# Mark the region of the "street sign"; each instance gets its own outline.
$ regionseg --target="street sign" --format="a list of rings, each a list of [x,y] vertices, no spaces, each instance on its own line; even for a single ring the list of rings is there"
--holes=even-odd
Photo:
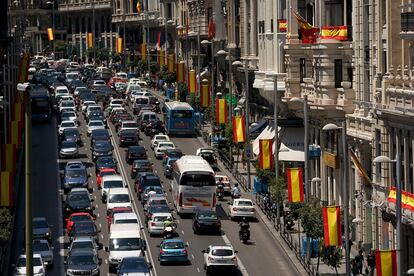
[[[237,100],[235,96],[232,96],[231,101],[232,105],[235,105],[237,102]],[[229,97],[230,99],[229,94],[225,95],[224,98],[225,98],[228,103],[229,101]]]

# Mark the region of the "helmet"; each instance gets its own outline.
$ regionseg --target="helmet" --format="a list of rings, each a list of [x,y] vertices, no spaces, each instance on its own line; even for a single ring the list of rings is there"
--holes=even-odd
[[[244,216],[242,220],[244,221],[242,222],[247,222],[247,218],[245,217]]]
[[[167,221],[172,221],[172,217],[167,217]]]
[[[238,183],[235,183],[235,186],[238,187]]]

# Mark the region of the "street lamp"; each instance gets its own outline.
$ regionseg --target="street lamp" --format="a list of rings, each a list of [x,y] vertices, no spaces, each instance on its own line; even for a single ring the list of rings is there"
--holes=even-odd
[[[88,8],[92,7],[92,29],[91,27],[92,33],[93,53],[94,63],[96,59],[96,49],[95,44],[96,46],[95,39],[95,7],[94,0],[91,0],[91,6],[86,7]],[[125,23],[125,17],[124,19],[124,25]],[[125,29],[124,30],[125,32]]]
[[[185,44],[185,51],[186,67],[186,71],[188,71],[189,67],[189,62],[188,45],[188,26],[179,25],[177,28],[177,29],[182,31],[185,30],[186,30],[185,33],[186,37]],[[189,73],[185,74],[186,81],[188,84],[188,74]]]
[[[55,27],[55,4],[54,0],[50,1],[45,2],[49,5],[52,5],[52,21],[53,37],[52,45],[53,49],[53,54],[55,57],[55,34],[56,36]]]
[[[342,126],[340,127],[335,124],[331,123],[326,124],[322,129],[324,131],[337,131],[341,130],[342,134],[343,166],[343,175],[342,188],[344,211],[344,226],[345,232],[344,230],[345,240],[345,257],[346,275],[350,275],[350,255],[349,232],[349,204],[347,184],[348,184],[348,170],[347,172],[348,164],[347,154],[348,152],[348,147],[346,139],[346,123],[345,118],[342,122]]]
[[[228,109],[228,114],[230,124],[231,122],[233,110],[232,105],[232,83],[233,79],[232,68],[231,49],[233,48],[228,48],[228,52],[227,52],[223,50],[219,50],[217,53],[217,55],[222,56],[226,55],[226,58],[228,58],[229,64],[229,92]]]
[[[396,230],[397,244],[396,248],[397,254],[397,262],[400,266],[402,263],[402,240],[401,242],[402,236],[402,199],[401,176],[401,161],[400,154],[398,151],[398,149],[394,160],[392,160],[389,157],[381,155],[374,158],[373,163],[396,163]],[[402,275],[401,267],[398,267],[398,275]],[[413,273],[414,275],[414,268]]]

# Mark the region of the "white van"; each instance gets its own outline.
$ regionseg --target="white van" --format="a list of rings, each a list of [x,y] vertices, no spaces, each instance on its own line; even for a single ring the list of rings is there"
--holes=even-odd
[[[113,208],[120,207],[132,207],[131,204],[131,199],[127,188],[112,188],[108,190],[107,203],[107,213],[111,213],[110,212]]]
[[[101,184],[99,187],[101,190],[101,198],[102,202],[106,202],[107,198],[107,194],[109,189],[116,188],[124,188],[125,186],[122,176],[118,175],[108,175],[102,177]]]
[[[139,221],[137,215],[134,213],[117,213],[113,215],[113,224],[130,224],[132,223],[139,224]]]

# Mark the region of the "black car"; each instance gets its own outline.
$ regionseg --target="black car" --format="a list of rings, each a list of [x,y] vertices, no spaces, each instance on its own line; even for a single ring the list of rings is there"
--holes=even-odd
[[[63,137],[63,140],[68,141],[74,142],[80,146],[84,145],[83,144],[79,130],[76,128],[68,128],[64,129],[62,137]]]
[[[221,233],[221,223],[215,211],[204,210],[200,210],[194,215],[192,223],[192,227],[194,234],[198,233],[202,231],[211,231],[217,233]]]
[[[113,157],[109,156],[102,156],[104,157],[99,157],[95,162],[95,171],[97,175],[101,169],[108,168],[115,169],[113,170],[117,171],[117,162]]]
[[[152,172],[153,168],[153,162],[152,164],[149,160],[143,159],[141,160],[134,160],[131,171],[131,178],[134,180],[138,172]]]
[[[94,143],[95,141],[102,140],[110,141],[110,138],[111,136],[108,130],[106,129],[94,129],[96,130],[92,130],[91,135],[91,142]]]
[[[119,146],[121,147],[127,145],[137,145],[138,143],[138,139],[139,135],[137,130],[131,129],[125,129],[119,132]]]
[[[168,159],[169,158],[173,158],[178,159],[182,157],[183,156],[183,152],[179,149],[167,149],[164,154],[163,159],[163,165],[165,165]]]
[[[130,164],[135,160],[142,159],[147,159],[147,154],[146,149],[142,146],[129,146],[126,153],[126,161],[129,165]]]
[[[150,270],[152,269],[152,265],[146,262],[145,257],[124,257],[118,267],[118,275],[150,275]]]
[[[94,111],[90,112],[86,118],[86,121],[88,124],[90,120],[91,122],[92,118],[100,117],[100,116],[104,117],[104,113],[101,111]]]
[[[99,267],[102,261],[96,256],[95,250],[88,248],[80,248],[78,249],[72,250],[68,256],[65,260],[65,265],[66,275],[100,275]]]
[[[74,188],[69,192],[63,205],[64,212],[64,216],[65,218],[69,217],[72,213],[79,212],[86,212],[92,215],[93,215],[93,211],[92,200],[89,196],[88,190],[83,188]]]
[[[94,142],[91,147],[92,155],[92,160],[95,161],[98,157],[105,156],[112,156],[113,147],[109,141],[103,140],[98,140]]]
[[[69,234],[70,242],[76,238],[79,237],[90,237],[94,239],[97,244],[98,244],[98,234],[99,232],[94,222],[95,221],[82,221],[78,222],[74,222],[72,230]]]
[[[98,100],[109,100],[111,96],[112,96],[116,93],[113,92],[113,90],[106,86],[96,86],[92,91],[95,95]]]
[[[134,190],[137,192],[138,199],[141,200],[141,195],[144,191],[146,187],[153,186],[161,186],[161,182],[160,177],[152,173],[147,173],[149,174],[141,174],[140,177],[135,180]]]

